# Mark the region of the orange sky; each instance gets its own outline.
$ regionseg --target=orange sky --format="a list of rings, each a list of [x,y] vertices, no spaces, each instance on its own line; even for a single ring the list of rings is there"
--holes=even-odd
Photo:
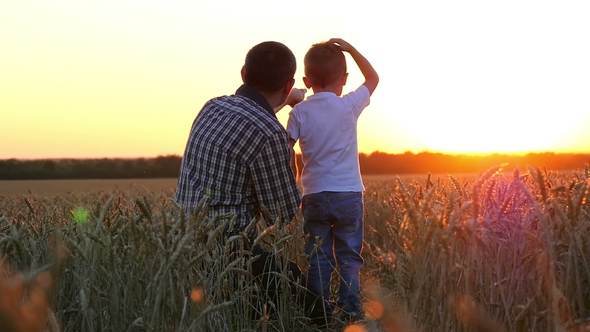
[[[492,2],[454,1],[389,2],[375,1],[355,2],[302,0],[295,2],[260,0],[246,3],[222,0],[203,5],[194,1],[56,1],[6,2],[0,12],[0,158],[28,158],[149,157],[170,154],[182,154],[193,118],[208,98],[231,93],[241,84],[239,72],[248,48],[264,40],[279,40],[291,48],[298,59],[297,86],[302,87],[302,58],[311,44],[334,37],[345,38],[371,61],[382,79],[359,123],[359,150],[368,153],[377,150],[392,153],[427,151],[453,153],[475,153],[545,151],[590,153],[590,53],[589,34],[590,3],[586,1],[496,1]],[[354,90],[363,80],[357,68],[348,56],[350,76],[345,91]],[[286,125],[288,107],[279,112],[279,119]]]

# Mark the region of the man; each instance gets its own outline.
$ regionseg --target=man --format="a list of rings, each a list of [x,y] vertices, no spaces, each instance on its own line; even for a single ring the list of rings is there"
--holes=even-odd
[[[175,200],[190,213],[203,199],[210,216],[232,213],[236,215],[235,225],[227,230],[227,235],[241,234],[253,220],[261,219],[263,206],[272,214],[265,217],[267,224],[277,220],[282,223],[289,223],[299,208],[301,197],[291,167],[291,149],[286,131],[277,119],[274,113],[288,102],[296,103],[301,100],[286,100],[293,86],[296,67],[296,60],[290,49],[278,42],[263,42],[253,47],[248,53],[241,71],[243,84],[234,95],[215,98],[206,103],[193,123],[182,161]],[[252,227],[248,237],[254,239],[256,228]]]
[[[195,209],[202,200],[208,209],[209,217],[228,214],[235,215],[235,222],[226,231],[227,236],[242,234],[246,229],[250,229],[247,235],[251,242],[256,236],[256,227],[247,228],[249,224],[264,218],[267,224],[278,221],[282,224],[289,223],[297,212],[302,199],[292,169],[293,153],[286,131],[277,119],[275,113],[287,104],[292,106],[304,98],[305,89],[293,89],[296,61],[292,52],[283,44],[276,42],[263,42],[253,47],[247,54],[241,73],[243,84],[234,95],[211,99],[205,104],[193,123],[182,161],[175,200],[189,213]],[[250,244],[245,245],[257,259],[251,263],[252,273],[259,281],[267,299],[276,304],[280,292],[278,274],[285,270],[281,266],[284,261],[272,253]],[[304,277],[295,262],[287,262],[287,269],[292,278],[291,291],[296,294],[312,317],[323,315],[322,307],[315,304],[318,297],[308,292],[298,293],[297,280],[305,284]],[[271,215],[262,215],[265,207]]]

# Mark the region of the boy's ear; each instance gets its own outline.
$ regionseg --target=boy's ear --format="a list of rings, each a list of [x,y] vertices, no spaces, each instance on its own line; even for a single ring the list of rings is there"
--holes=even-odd
[[[245,75],[245,66],[242,66],[240,73],[241,73],[242,81],[244,83],[245,83],[245,79],[244,81]]]
[[[342,86],[346,85],[348,74],[349,73],[345,72],[342,77],[341,80],[341,84]]]
[[[303,81],[305,86],[309,89],[313,87],[312,86],[308,79],[306,78],[308,77],[303,77]]]

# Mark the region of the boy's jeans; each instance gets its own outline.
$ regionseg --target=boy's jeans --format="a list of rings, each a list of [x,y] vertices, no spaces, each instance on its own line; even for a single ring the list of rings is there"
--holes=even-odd
[[[340,283],[337,304],[344,312],[353,313],[360,313],[361,305],[359,297],[360,283],[360,270],[363,265],[363,260],[361,254],[363,243],[363,222],[364,212],[362,192],[321,192],[303,196],[302,209],[304,220],[304,231],[311,235],[306,247],[305,251],[309,258],[308,283],[308,288],[312,291],[322,295],[325,301],[330,301],[330,281],[331,275],[335,268],[339,268]],[[320,245],[315,248],[319,239]],[[327,308],[329,313],[333,308]]]

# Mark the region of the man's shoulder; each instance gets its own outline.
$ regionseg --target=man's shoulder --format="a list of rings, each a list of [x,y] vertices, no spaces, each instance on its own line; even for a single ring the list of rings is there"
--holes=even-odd
[[[280,131],[284,131],[284,128],[276,117],[272,116],[268,111],[247,97],[235,94],[231,95],[220,96],[209,100],[203,107],[202,112],[204,116],[218,122],[222,120],[228,122],[225,124],[234,123],[243,130],[250,131],[257,131],[264,133],[268,136]]]
[[[249,118],[274,119],[274,117],[270,114],[261,106],[252,100],[244,96],[235,94],[233,95],[227,95],[214,98],[208,101],[205,105],[209,105],[213,107],[226,108],[231,111],[236,112],[236,114]]]
[[[233,94],[234,95],[224,95],[216,97],[210,99],[205,103],[204,108],[210,107],[221,108],[235,109],[239,108],[242,109],[253,108],[257,105],[247,98],[242,96]]]

